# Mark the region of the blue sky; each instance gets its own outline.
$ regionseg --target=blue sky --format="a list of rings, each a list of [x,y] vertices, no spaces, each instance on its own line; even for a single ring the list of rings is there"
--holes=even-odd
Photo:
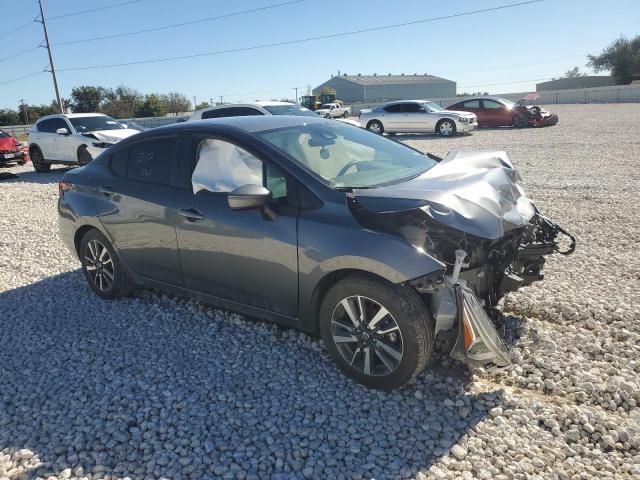
[[[309,86],[317,86],[339,70],[350,74],[429,73],[457,81],[459,91],[488,91],[492,93],[534,90],[536,81],[559,75],[575,65],[584,67],[587,53],[597,53],[619,35],[640,35],[640,0],[546,0],[539,3],[469,16],[305,43],[161,63],[104,69],[58,72],[62,95],[67,97],[74,86],[91,85],[115,87],[123,83],[144,93],[178,91],[202,101],[224,95],[225,101],[247,101],[295,96],[293,87],[299,87],[301,94]],[[62,69],[186,55],[286,41],[442,16],[514,3],[519,0],[460,0],[445,3],[425,0],[390,1],[386,0],[308,0],[262,11],[179,28],[126,37],[68,45],[55,44],[98,36],[110,35],[279,4],[288,0],[237,0],[233,2],[210,0],[142,0],[116,8],[50,20],[49,31],[57,69]],[[48,102],[55,97],[50,73],[43,74],[0,86],[0,108],[15,108],[21,98],[32,104]],[[45,49],[38,49],[0,63],[0,82],[42,70],[48,62]],[[38,45],[43,39],[41,24],[34,23],[0,39],[0,59]],[[1,34],[37,16],[37,0],[1,0],[2,21]],[[121,3],[126,0],[45,0],[47,17]]]

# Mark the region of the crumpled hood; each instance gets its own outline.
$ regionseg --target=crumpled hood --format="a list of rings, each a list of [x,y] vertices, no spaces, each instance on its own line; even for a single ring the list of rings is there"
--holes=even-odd
[[[91,138],[93,135],[99,142],[112,143],[116,143],[123,139],[127,138],[140,132],[133,129],[117,129],[115,130],[94,131],[83,135]]]
[[[378,213],[389,213],[409,210],[418,208],[438,222],[450,227],[482,238],[497,239],[503,236],[507,231],[527,225],[535,213],[535,208],[532,203],[526,196],[520,184],[521,179],[505,152],[501,151],[485,152],[454,152],[449,153],[442,161],[425,173],[404,183],[370,189],[354,189],[353,194],[361,205],[368,210]]]

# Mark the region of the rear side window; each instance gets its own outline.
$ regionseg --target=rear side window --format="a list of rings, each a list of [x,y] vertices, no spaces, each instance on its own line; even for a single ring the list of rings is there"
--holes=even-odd
[[[232,116],[231,112],[232,108],[221,108],[223,109],[219,109],[211,110],[203,112],[201,118],[203,119],[220,118],[230,116]]]
[[[39,132],[46,133],[55,133],[56,129],[56,119],[49,119],[41,121],[37,125],[37,129]]]
[[[247,107],[236,107],[235,110],[236,110],[233,115],[236,116],[249,116],[262,115],[262,113],[255,109]]]
[[[478,100],[471,100],[463,103],[463,108],[478,109],[480,108],[480,101]]]
[[[128,179],[135,181],[160,185],[169,185],[171,176],[173,162],[176,157],[177,149],[177,137],[165,137],[163,138],[156,138],[140,142],[133,145],[129,148],[129,153],[127,163],[127,171],[126,175]]]
[[[384,108],[385,111],[391,113],[401,113],[405,111],[404,108],[404,104],[393,104],[395,105],[390,105]]]

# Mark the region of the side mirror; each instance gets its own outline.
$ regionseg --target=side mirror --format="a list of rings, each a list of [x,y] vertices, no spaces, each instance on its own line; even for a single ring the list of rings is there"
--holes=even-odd
[[[264,187],[260,185],[255,185],[249,184],[237,188],[228,194],[228,202],[231,209],[236,210],[248,209],[260,207],[266,204],[272,198],[272,193]]]
[[[129,128],[128,124],[124,123],[121,123],[121,125],[125,128],[123,129],[127,129]]]
[[[69,134],[69,132],[67,128],[58,128],[56,131],[57,134],[59,135],[63,135],[65,136]]]

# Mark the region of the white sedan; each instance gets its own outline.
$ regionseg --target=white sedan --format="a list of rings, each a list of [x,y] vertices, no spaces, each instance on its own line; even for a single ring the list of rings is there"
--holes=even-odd
[[[83,113],[81,114],[59,114],[42,117],[32,126],[28,136],[29,153],[35,170],[40,173],[49,171],[52,164],[83,165],[88,163],[110,146],[123,139],[138,133],[138,130],[128,128],[126,124],[121,123],[106,115],[97,113]]]

